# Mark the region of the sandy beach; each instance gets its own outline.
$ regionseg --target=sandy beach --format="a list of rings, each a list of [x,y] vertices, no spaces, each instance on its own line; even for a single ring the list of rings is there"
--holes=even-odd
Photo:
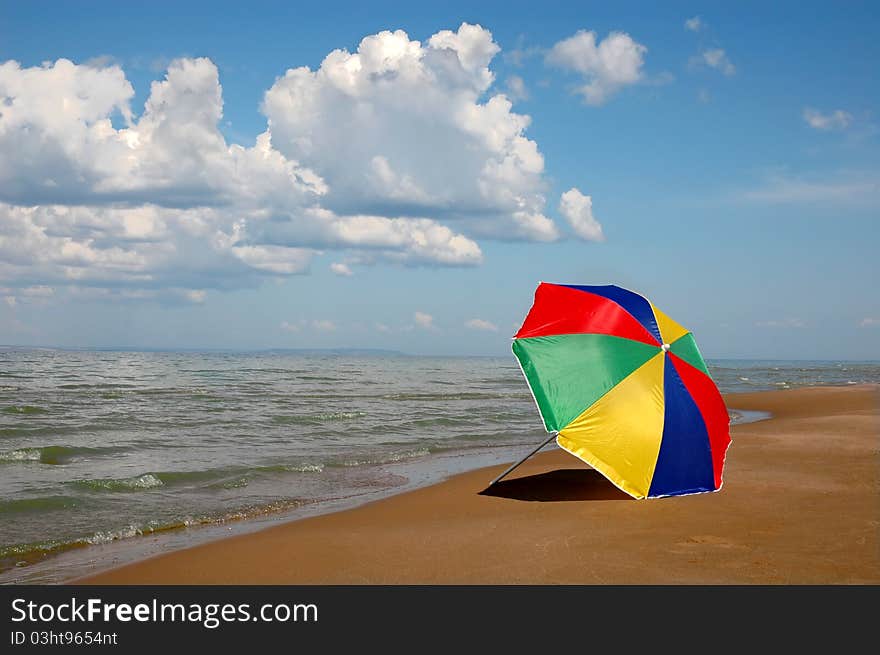
[[[481,491],[504,466],[471,471],[444,482],[345,511],[296,521],[162,555],[76,581],[93,584],[643,584],[856,584],[880,582],[880,417],[880,387],[865,385],[727,395],[730,408],[772,412],[773,419],[735,426],[720,493],[644,501],[634,501],[572,456],[558,450],[538,455],[486,494]]]

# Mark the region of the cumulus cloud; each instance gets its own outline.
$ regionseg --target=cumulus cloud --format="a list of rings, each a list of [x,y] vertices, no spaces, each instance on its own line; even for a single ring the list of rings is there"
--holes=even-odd
[[[825,114],[817,110],[810,108],[803,109],[803,118],[808,125],[812,128],[820,130],[841,130],[849,127],[852,122],[853,118],[851,113],[839,109]]]
[[[335,274],[339,276],[352,276],[353,273],[349,266],[343,263],[332,263],[330,266],[331,271]]]
[[[254,269],[280,275],[291,275],[305,272],[310,262],[313,253],[309,250],[300,248],[291,248],[280,246],[233,246],[230,251],[243,262]]]
[[[29,68],[10,60],[0,66],[0,285],[104,289],[109,296],[154,297],[165,295],[201,303],[205,290],[258,285],[262,278],[306,274],[313,260],[329,251],[343,251],[350,262],[443,266],[478,265],[483,257],[477,238],[555,241],[561,233],[546,213],[544,159],[536,143],[525,135],[531,118],[514,112],[508,95],[490,91],[495,80],[489,64],[500,50],[488,29],[464,23],[457,31],[443,30],[421,43],[399,30],[365,37],[354,52],[334,49],[316,69],[290,68],[266,92],[261,106],[268,125],[251,146],[228,143],[218,128],[223,115],[223,94],[216,65],[204,57],[171,61],[163,78],[153,82],[142,112],[137,116],[131,106],[135,93],[122,68],[109,57],[80,64],[64,59]],[[594,64],[577,68],[588,78],[589,98],[604,97],[634,76],[615,61],[625,58],[626,35],[612,35],[595,47]],[[635,43],[637,78],[643,49]]]
[[[866,327],[875,327],[880,326],[880,318],[866,317],[859,322],[859,327],[865,328]]]
[[[473,264],[482,258],[477,243],[428,218],[339,215],[321,207],[320,199],[328,190],[320,176],[274,150],[268,130],[250,148],[227,144],[216,126],[222,115],[222,95],[216,67],[207,58],[173,61],[164,79],[153,84],[141,118],[135,120],[127,104],[133,92],[118,65],[102,69],[61,60],[50,65],[23,70],[15,61],[0,65],[0,216],[5,228],[0,237],[0,280],[35,279],[50,285],[111,286],[124,285],[144,290],[173,287],[232,287],[255,283],[253,278],[304,273],[319,248],[368,249],[376,256],[408,263]],[[378,227],[365,236],[364,225]],[[126,126],[115,128],[114,116]]]
[[[580,238],[591,241],[604,241],[604,236],[601,224],[594,217],[592,211],[592,197],[583,194],[576,188],[572,188],[562,194],[559,208],[560,212]]]
[[[268,118],[274,147],[282,154],[309,167],[328,185],[321,206],[340,214],[429,217],[446,221],[473,236],[549,240],[559,238],[554,223],[544,215],[544,160],[535,142],[524,136],[530,117],[512,112],[512,102],[501,93],[480,101],[495,79],[488,66],[499,49],[488,31],[479,26],[463,24],[456,32],[442,30],[423,43],[410,39],[404,31],[384,32],[364,38],[355,52],[333,50],[315,71],[304,67],[288,70],[266,93],[262,107]]]
[[[696,32],[700,32],[705,26],[705,24],[699,16],[694,16],[694,17],[687,19],[684,24],[685,29],[689,31]]]
[[[489,331],[494,332],[498,331],[498,327],[494,324],[484,319],[474,318],[465,322],[465,326],[471,329],[483,331]]]
[[[697,68],[708,67],[719,71],[726,76],[733,76],[736,72],[736,67],[730,60],[725,50],[720,48],[705,49],[690,59],[691,68]]]
[[[414,312],[414,319],[417,325],[425,329],[435,329],[434,322],[433,324],[434,319],[432,315],[419,311]]]
[[[621,32],[612,32],[598,43],[595,31],[580,30],[574,35],[556,43],[546,55],[546,63],[562,69],[579,73],[583,76],[584,83],[576,88],[576,92],[583,96],[585,103],[592,105],[601,105],[622,88],[640,81],[642,77],[642,69],[647,48],[633,40],[628,34]]]

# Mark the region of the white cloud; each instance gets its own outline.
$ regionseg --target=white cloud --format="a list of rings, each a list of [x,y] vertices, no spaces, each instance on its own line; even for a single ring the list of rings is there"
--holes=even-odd
[[[332,263],[330,266],[331,271],[335,274],[339,276],[352,276],[353,273],[349,266],[343,263]]]
[[[425,329],[435,329],[434,320],[433,316],[424,312],[416,311],[414,314],[414,319],[417,325]]]
[[[280,246],[233,246],[230,250],[233,255],[249,266],[255,269],[281,275],[290,275],[307,272],[313,253],[311,250],[300,248],[292,248]]]
[[[843,110],[838,109],[826,114],[811,108],[805,108],[803,111],[803,117],[806,123],[812,128],[822,130],[841,130],[849,127],[852,122],[853,118],[852,114]]]
[[[477,264],[482,261],[482,253],[476,242],[430,219],[400,218],[392,219],[380,216],[358,215],[340,217],[327,210],[306,210],[305,214],[314,219],[314,237],[318,244],[333,247],[355,246],[386,259],[408,263],[428,263],[446,265],[464,265]],[[268,231],[268,238],[282,239],[303,238],[303,233],[290,233],[285,226],[272,226]],[[362,257],[360,261],[371,262],[371,257]]]
[[[806,327],[806,322],[798,318],[785,318],[787,319],[762,321],[756,322],[755,325],[759,327],[778,328],[795,328],[797,329]]]
[[[327,332],[334,331],[338,328],[335,323],[329,320],[324,319],[318,320],[309,320],[302,319],[292,322],[285,321],[280,324],[281,329],[285,331],[295,333],[300,332],[305,329],[310,329],[316,331]]]
[[[697,68],[708,67],[719,71],[727,76],[733,76],[736,72],[736,67],[730,60],[724,49],[717,48],[703,50],[697,55],[691,58],[690,62],[691,68]]]
[[[699,16],[694,16],[694,17],[687,19],[684,24],[685,29],[689,31],[695,32],[699,32],[705,28],[705,24]]]
[[[598,42],[594,31],[580,30],[574,35],[555,44],[546,56],[547,63],[560,68],[579,73],[583,76],[584,83],[575,90],[583,96],[586,103],[592,105],[603,105],[610,97],[622,88],[640,81],[647,47],[633,40],[628,34],[621,32],[612,32],[604,39]]]
[[[421,217],[447,220],[472,236],[551,240],[559,234],[544,213],[544,160],[535,143],[524,136],[531,118],[513,112],[510,100],[501,93],[482,99],[495,79],[488,66],[499,49],[488,31],[479,26],[463,24],[456,32],[442,30],[423,43],[412,40],[403,31],[383,32],[364,38],[354,53],[338,49],[329,54],[315,71],[302,67],[288,70],[265,94],[263,109],[269,120],[273,145],[285,156],[309,167],[327,183],[328,191],[321,198],[322,206],[338,214]]]
[[[312,322],[312,326],[315,330],[324,332],[335,331],[336,327],[335,323],[329,320],[324,319],[320,320],[316,320]]]
[[[474,318],[465,322],[465,326],[471,329],[485,331],[490,331],[494,332],[498,331],[498,327],[492,323],[484,319]]]
[[[859,322],[859,327],[875,327],[880,326],[880,318],[866,317]]]
[[[506,51],[503,55],[504,61],[516,67],[522,67],[527,60],[544,54],[544,49],[535,45],[526,45],[525,34],[521,34],[517,37],[515,47]]]
[[[200,304],[204,302],[206,297],[206,290],[189,289],[185,291],[185,296],[189,301],[193,303]]]
[[[510,75],[506,81],[506,86],[509,96],[515,100],[527,100],[529,96],[528,90],[522,77],[515,75]]]
[[[741,195],[746,201],[776,204],[833,204],[837,206],[873,206],[880,201],[880,173],[873,171],[838,171],[821,175],[797,176],[781,173],[769,175],[761,186],[746,191]]]
[[[604,236],[601,224],[594,217],[592,211],[592,197],[583,194],[576,188],[572,188],[562,194],[559,209],[574,231],[581,239],[592,241],[604,241]]]
[[[153,302],[168,306],[175,306],[200,304],[205,301],[207,294],[206,290],[165,286],[161,288],[131,288],[118,285],[105,287],[89,286],[71,286],[66,288],[66,295],[68,299],[77,302],[101,301],[115,303],[140,303]]]
[[[134,90],[120,66],[107,57],[79,65],[65,59],[28,69],[11,60],[0,64],[0,285],[105,289],[92,297],[177,298],[202,302],[205,290],[252,286],[264,278],[307,273],[311,261],[329,251],[344,251],[347,261],[365,264],[392,262],[406,265],[465,266],[483,262],[478,238],[554,241],[561,233],[546,214],[544,159],[536,143],[525,135],[531,118],[514,112],[507,96],[490,92],[495,76],[488,66],[499,50],[490,33],[480,26],[463,24],[457,31],[441,31],[420,43],[401,32],[382,32],[363,39],[354,53],[334,49],[315,71],[305,67],[290,69],[264,94],[267,129],[249,146],[228,143],[218,127],[223,115],[222,91],[216,66],[206,58],[172,60],[163,78],[154,82],[140,116],[131,111]],[[593,65],[584,69],[592,99],[611,92],[631,78],[614,43],[628,44],[627,35],[611,35],[595,48]],[[636,71],[641,64],[641,46],[635,45]]]
[[[3,296],[8,305],[14,306],[21,302],[26,302],[30,304],[44,304],[56,294],[54,288],[41,285],[36,286],[22,287],[15,288],[9,287],[0,287],[0,296]]]

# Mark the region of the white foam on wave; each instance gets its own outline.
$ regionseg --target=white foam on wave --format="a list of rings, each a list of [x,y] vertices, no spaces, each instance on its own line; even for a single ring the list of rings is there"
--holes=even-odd
[[[1,453],[0,454],[0,461],[40,461],[42,453],[41,449],[37,448],[23,448]]]
[[[283,470],[291,472],[314,472],[321,473],[324,469],[324,465],[320,463],[316,464],[290,465],[282,466]]]
[[[151,473],[146,473],[139,476],[128,478],[112,479],[95,479],[78,481],[79,485],[92,489],[109,490],[126,490],[149,489],[164,486],[163,481]]]
[[[347,460],[341,463],[343,466],[350,467],[366,465],[372,465],[398,462],[404,460],[427,456],[430,455],[430,450],[425,448],[403,451],[379,457],[360,460]]]
[[[125,539],[134,537],[143,534],[143,531],[134,525],[130,525],[116,530],[99,531],[88,537],[84,541],[93,545],[108,543],[121,539]]]

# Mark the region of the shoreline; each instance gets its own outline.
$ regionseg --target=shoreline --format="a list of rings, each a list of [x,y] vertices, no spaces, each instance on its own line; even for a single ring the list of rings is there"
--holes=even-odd
[[[511,459],[512,445],[470,450],[456,450],[433,452],[423,457],[390,462],[380,465],[383,477],[405,480],[403,484],[355,494],[335,496],[294,505],[289,508],[254,512],[249,515],[226,520],[181,525],[93,543],[78,542],[59,548],[52,554],[39,554],[25,568],[8,568],[0,573],[0,585],[33,584],[63,584],[70,580],[88,577],[166,553],[202,545],[209,542],[254,532],[289,522],[359,507],[366,504],[442,482],[457,474],[508,463]],[[740,424],[769,419],[769,412],[753,411],[730,408],[732,418]],[[552,443],[541,452],[551,452],[558,447]],[[532,445],[528,443],[520,445],[523,453]]]
[[[434,453],[423,457],[386,463],[379,465],[385,477],[407,479],[401,486],[390,486],[348,495],[340,495],[294,505],[289,508],[256,512],[245,517],[173,527],[95,543],[82,543],[68,546],[21,569],[10,568],[0,573],[0,586],[20,584],[63,584],[70,580],[102,573],[110,569],[144,560],[161,554],[197,546],[235,536],[251,533],[290,522],[355,508],[444,481],[455,475],[507,462],[510,455],[510,446],[479,449],[474,451],[454,451]],[[25,575],[14,579],[10,574],[20,569]]]
[[[480,493],[505,464],[459,473],[443,481],[334,512],[303,518],[161,554],[74,580],[81,584],[310,584],[583,583],[587,584],[880,583],[877,498],[880,451],[878,447],[878,385],[860,385],[729,394],[724,397],[728,407],[773,413],[770,419],[733,426],[723,489],[718,493],[643,501],[632,500],[579,460],[558,450],[537,455],[492,490],[492,495]]]

